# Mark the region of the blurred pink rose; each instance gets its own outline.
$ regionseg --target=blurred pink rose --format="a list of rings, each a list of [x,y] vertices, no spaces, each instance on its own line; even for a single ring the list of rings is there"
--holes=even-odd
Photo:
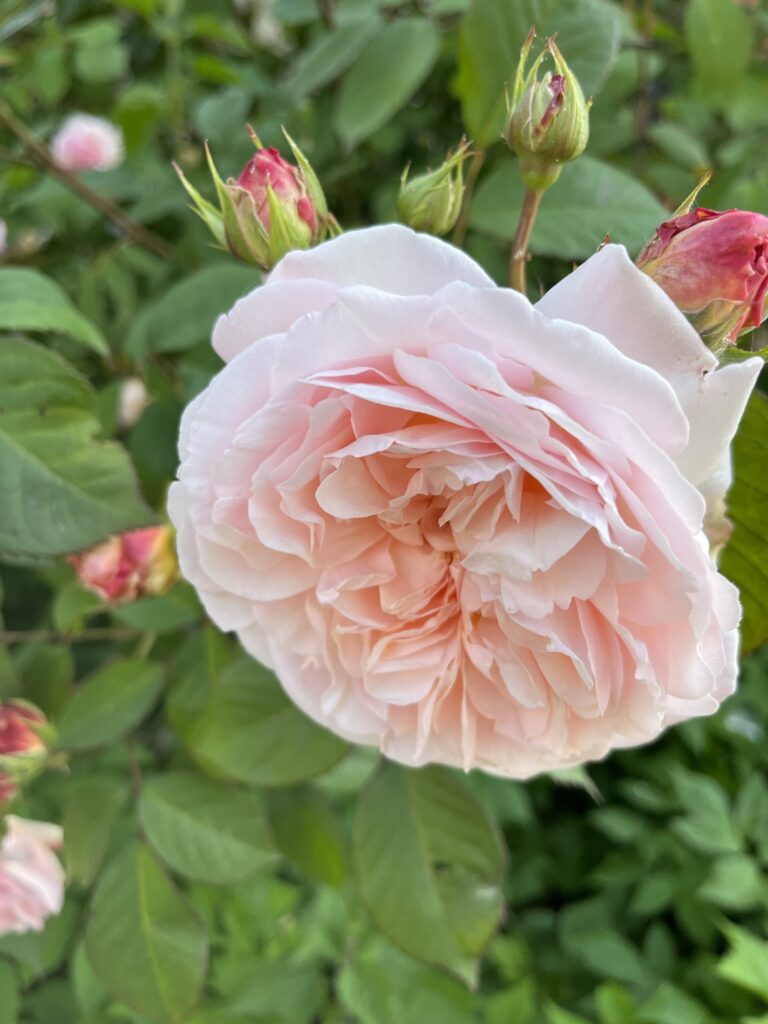
[[[468,256],[442,242],[395,225],[350,232],[313,250],[286,255],[268,279],[215,324],[213,345],[228,364],[184,412],[180,441],[181,467],[169,497],[182,571],[196,587],[211,618],[224,630],[235,630],[248,651],[275,671],[289,694],[305,712],[348,740],[378,746],[391,758],[411,765],[435,761],[519,777],[602,757],[613,748],[645,743],[673,722],[712,713],[736,685],[739,606],[736,589],[717,572],[703,528],[705,513],[721,501],[730,480],[729,445],[762,362],[756,359],[722,368],[664,292],[633,266],[623,247],[607,246],[532,306],[518,293],[497,287]]]
[[[111,604],[131,601],[142,596],[161,594],[167,590],[177,578],[177,564],[173,549],[173,538],[171,529],[165,525],[131,531],[111,537],[105,542],[85,552],[70,556],[70,561],[84,587]]]
[[[768,217],[758,213],[734,209],[721,212],[698,208],[663,223],[638,258],[637,265],[660,285],[710,345],[716,346],[720,341],[735,342],[740,333],[760,326],[767,313],[766,300],[768,293]]]
[[[61,848],[62,832],[58,826],[41,822],[28,820],[9,815],[5,819],[6,832],[0,843],[0,935],[42,930],[48,917],[59,913],[62,908],[65,878],[61,864],[53,851]]]
[[[83,114],[76,114],[67,118],[54,136],[51,147],[57,163],[66,170],[75,171],[97,170],[102,171],[110,170],[120,165],[124,157],[124,143],[121,129],[107,120]]]

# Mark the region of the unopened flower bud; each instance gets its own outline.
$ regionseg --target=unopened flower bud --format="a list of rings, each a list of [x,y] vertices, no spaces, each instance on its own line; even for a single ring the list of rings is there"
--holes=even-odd
[[[504,135],[508,145],[519,157],[521,174],[527,187],[540,192],[556,181],[563,163],[573,160],[585,150],[589,134],[589,105],[585,100],[579,83],[562,56],[553,38],[549,39],[530,69],[526,69],[535,34],[532,28],[522,49],[511,96],[508,96],[508,117]],[[539,77],[541,65],[549,55],[554,65],[554,73],[549,69]]]
[[[704,208],[697,208],[662,223],[637,259],[637,265],[659,284],[691,322],[708,346],[718,351],[735,342],[740,334],[758,327],[767,316],[766,297],[768,293],[768,217],[758,213],[733,209],[720,212]]]
[[[145,596],[154,596],[164,593],[178,579],[178,567],[174,550],[173,533],[170,527],[160,526],[131,531],[112,537],[105,542],[85,552],[71,556],[70,560],[82,585],[109,604],[120,604]]]
[[[219,209],[207,201],[186,179],[180,169],[176,169],[184,187],[193,200],[195,210],[208,226],[217,241],[239,259],[266,270],[271,269],[289,250],[309,248],[337,230],[336,222],[328,212],[325,196],[313,168],[287,133],[285,135],[297,164],[287,162],[276,149],[262,147],[256,135],[251,133],[257,151],[236,179],[222,180],[206,146],[206,154],[219,201]]]
[[[0,806],[14,797],[19,787],[39,773],[46,762],[49,742],[53,731],[42,712],[33,705],[21,700],[13,700],[0,704]]]
[[[440,236],[447,234],[455,225],[461,210],[464,193],[463,164],[470,154],[470,143],[465,140],[460,144],[455,153],[449,154],[443,164],[436,170],[414,178],[408,181],[408,168],[403,172],[398,200],[398,213],[401,221],[416,230],[428,232]]]
[[[120,387],[118,402],[118,426],[123,430],[128,430],[137,423],[145,409],[150,404],[151,398],[143,381],[138,377],[129,377],[123,381]]]

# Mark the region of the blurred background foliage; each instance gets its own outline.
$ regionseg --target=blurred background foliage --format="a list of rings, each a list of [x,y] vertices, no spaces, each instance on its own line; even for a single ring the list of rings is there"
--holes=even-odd
[[[212,321],[259,277],[211,246],[205,227],[188,211],[170,159],[210,196],[202,146],[208,139],[222,174],[236,176],[252,151],[244,126],[250,120],[266,144],[280,145],[283,124],[310,158],[344,228],[393,219],[401,169],[435,166],[465,132],[475,141],[476,194],[455,236],[502,283],[522,193],[513,161],[500,139],[504,89],[529,26],[553,34],[594,102],[589,147],[546,195],[533,237],[532,291],[545,289],[609,235],[634,252],[707,170],[714,172],[704,204],[768,211],[768,10],[749,0],[237,0],[4,0],[0,5],[1,100],[38,138],[48,139],[68,112],[83,111],[113,119],[125,133],[127,157],[121,168],[81,177],[169,247],[167,256],[132,242],[89,204],[29,162],[12,131],[0,131],[0,212],[10,227],[0,286],[0,432],[37,451],[23,405],[60,401],[60,457],[81,491],[63,523],[30,522],[5,483],[0,528],[3,603],[0,696],[23,695],[40,705],[59,725],[59,767],[35,782],[19,811],[64,824],[69,890],[64,912],[40,935],[0,938],[0,1024],[174,1024],[709,1024],[768,1024],[768,659],[757,650],[768,632],[763,490],[737,491],[743,513],[725,563],[742,584],[748,613],[742,686],[717,717],[681,726],[650,748],[615,755],[602,765],[525,785],[436,769],[407,773],[341,743],[301,718],[270,677],[209,626],[188,586],[111,611],[80,588],[60,554],[160,515],[174,466],[179,411],[220,366],[208,343]],[[133,374],[144,379],[152,400],[130,430],[117,426],[119,385]],[[766,464],[757,429],[741,433],[736,464]],[[117,481],[105,505],[88,482],[94,468]],[[11,330],[45,344],[11,356]],[[94,439],[97,432],[122,442],[129,456]]]

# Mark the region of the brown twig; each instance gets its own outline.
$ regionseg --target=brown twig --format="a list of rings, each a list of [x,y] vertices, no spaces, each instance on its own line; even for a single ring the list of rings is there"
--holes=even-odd
[[[59,179],[71,192],[78,196],[111,221],[131,240],[159,256],[167,259],[172,253],[172,247],[164,240],[134,220],[118,205],[86,184],[78,177],[59,165],[48,147],[17,118],[6,103],[0,102],[0,122],[18,139],[26,153],[37,167]]]
[[[129,627],[94,627],[75,633],[52,629],[26,630],[0,630],[0,644],[37,643],[64,642],[69,643],[108,640],[127,640],[136,638],[141,632],[137,629]]]
[[[335,5],[333,0],[317,0],[317,5],[323,22],[328,29],[332,31],[336,28]]]
[[[462,245],[468,228],[470,207],[475,186],[486,157],[486,150],[477,150],[472,155],[467,172],[465,189],[460,213],[451,238],[452,243],[458,247]]]
[[[509,273],[511,287],[525,295],[526,291],[526,268],[528,257],[528,248],[532,230],[541,200],[542,192],[534,189],[527,189],[521,210],[516,232],[513,242],[510,256]]]

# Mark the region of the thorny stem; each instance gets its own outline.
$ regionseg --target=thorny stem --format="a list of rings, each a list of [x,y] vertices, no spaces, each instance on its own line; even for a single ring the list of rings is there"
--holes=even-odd
[[[0,102],[0,124],[4,125],[20,142],[25,152],[37,167],[59,179],[70,191],[77,195],[121,229],[131,240],[159,256],[167,259],[173,251],[167,242],[134,220],[119,206],[110,199],[93,189],[76,176],[59,165],[48,147],[21,121],[17,118],[7,104]]]
[[[478,150],[472,155],[467,172],[465,189],[460,213],[451,238],[452,243],[458,247],[462,245],[468,228],[470,207],[475,186],[486,157],[486,151]]]
[[[526,267],[528,256],[528,248],[531,234],[541,200],[542,192],[529,188],[526,192],[510,254],[509,275],[511,287],[525,295],[526,291]]]

